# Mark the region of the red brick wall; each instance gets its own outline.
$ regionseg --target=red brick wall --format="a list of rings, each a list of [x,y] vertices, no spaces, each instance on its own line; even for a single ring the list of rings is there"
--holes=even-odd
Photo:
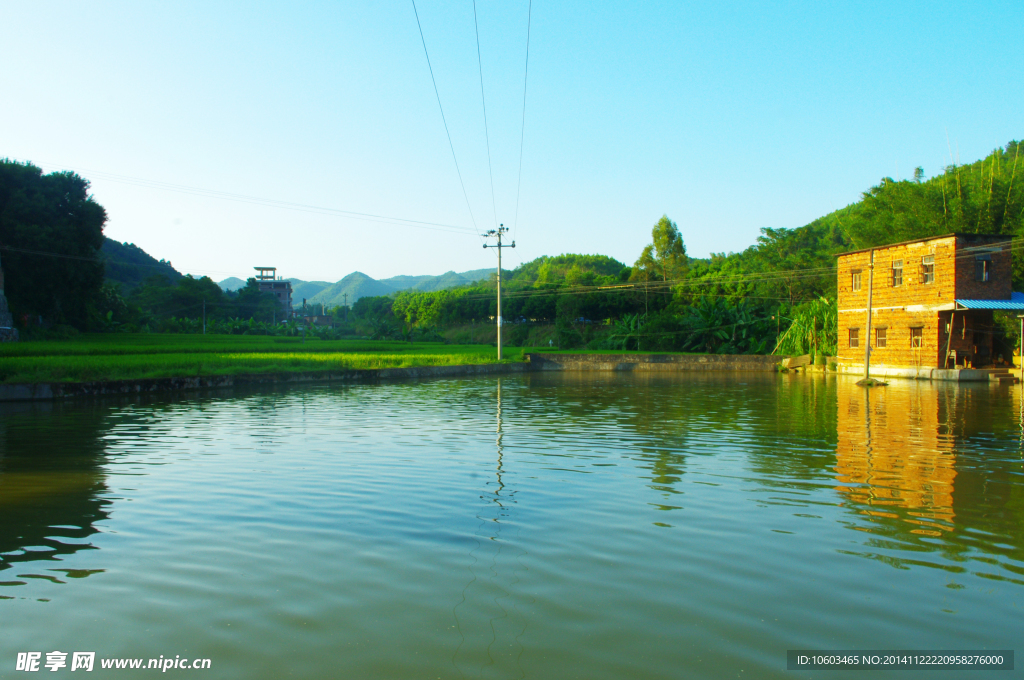
[[[955,287],[956,299],[1009,299],[1012,291],[1012,256],[1009,248],[1004,247],[990,254],[992,267],[990,280],[986,282],[977,282],[975,276],[975,263],[976,255],[983,254],[985,243],[1005,243],[1007,237],[966,237],[962,236],[957,239],[957,251],[959,256],[956,261]]]

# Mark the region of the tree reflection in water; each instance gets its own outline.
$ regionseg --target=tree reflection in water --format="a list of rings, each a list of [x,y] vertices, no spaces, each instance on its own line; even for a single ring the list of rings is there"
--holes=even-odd
[[[23,585],[32,578],[61,582],[65,578],[79,578],[102,570],[60,568],[60,563],[77,551],[95,549],[87,539],[101,530],[95,526],[108,518],[110,502],[102,468],[105,461],[102,437],[106,430],[106,407],[43,403],[9,403],[0,407],[0,562],[0,580],[5,585]],[[1,597],[12,597],[17,591],[9,589]]]

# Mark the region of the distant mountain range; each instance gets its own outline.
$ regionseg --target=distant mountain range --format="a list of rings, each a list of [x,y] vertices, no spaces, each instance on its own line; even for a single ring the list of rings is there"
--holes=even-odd
[[[494,271],[493,267],[458,273],[451,271],[441,275],[397,276],[381,280],[376,280],[360,272],[354,272],[334,283],[323,281],[308,281],[292,278],[293,304],[301,306],[303,299],[312,304],[323,304],[329,307],[341,306],[347,301],[350,306],[362,297],[388,295],[405,290],[414,290],[428,292],[471,284],[488,278]],[[148,278],[155,275],[165,276],[172,284],[183,276],[169,262],[156,259],[134,244],[121,243],[105,237],[102,253],[105,263],[106,281],[120,286],[122,293],[126,295]],[[225,291],[236,290],[245,286],[246,282],[238,277],[228,277],[217,284]]]
[[[466,285],[488,278],[495,269],[487,268],[458,273],[451,271],[436,276],[428,275],[415,276],[401,275],[378,281],[360,272],[354,272],[334,283],[319,281],[306,281],[292,278],[287,280],[292,283],[293,293],[293,304],[301,305],[304,298],[309,304],[323,304],[329,307],[342,306],[347,302],[349,306],[362,297],[388,295],[404,290],[414,290],[428,292]],[[231,277],[219,282],[220,287],[226,291],[240,289],[246,282],[236,277]]]

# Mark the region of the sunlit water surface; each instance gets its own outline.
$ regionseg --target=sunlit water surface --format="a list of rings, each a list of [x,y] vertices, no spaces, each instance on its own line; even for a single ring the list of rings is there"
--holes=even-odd
[[[731,374],[666,376],[537,374],[526,376],[181,395],[164,398],[3,406],[0,418],[0,676],[12,675],[18,651],[95,651],[98,658],[177,656],[212,659],[211,678],[786,678],[786,649],[1013,649],[1024,626],[1024,484],[1020,388],[901,382],[868,392],[844,378]],[[96,668],[92,677],[133,675]]]

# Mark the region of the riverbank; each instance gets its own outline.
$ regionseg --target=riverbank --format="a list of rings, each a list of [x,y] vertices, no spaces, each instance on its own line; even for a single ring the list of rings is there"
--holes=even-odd
[[[389,380],[414,379],[522,373],[531,370],[528,362],[409,367],[403,368],[358,369],[339,371],[291,372],[156,378],[131,380],[20,384],[0,384],[0,402],[62,399],[66,398],[142,394],[161,392],[229,388],[237,386],[343,382],[352,383],[372,383]]]
[[[26,343],[0,357],[0,401],[47,400],[81,397],[224,388],[243,385],[330,382],[370,383],[391,380],[522,373],[537,371],[774,371],[781,357],[746,355],[639,354],[622,352],[580,353],[525,351],[521,348],[508,348],[498,363],[494,347],[376,341],[342,341],[301,343],[300,339],[280,338],[165,336],[118,337],[102,336],[71,343]]]
[[[775,372],[784,357],[769,355],[666,354],[644,354],[624,352],[578,353],[554,352],[534,352],[526,351],[523,358],[530,363],[533,371],[646,371],[650,372],[667,371],[738,371]]]

